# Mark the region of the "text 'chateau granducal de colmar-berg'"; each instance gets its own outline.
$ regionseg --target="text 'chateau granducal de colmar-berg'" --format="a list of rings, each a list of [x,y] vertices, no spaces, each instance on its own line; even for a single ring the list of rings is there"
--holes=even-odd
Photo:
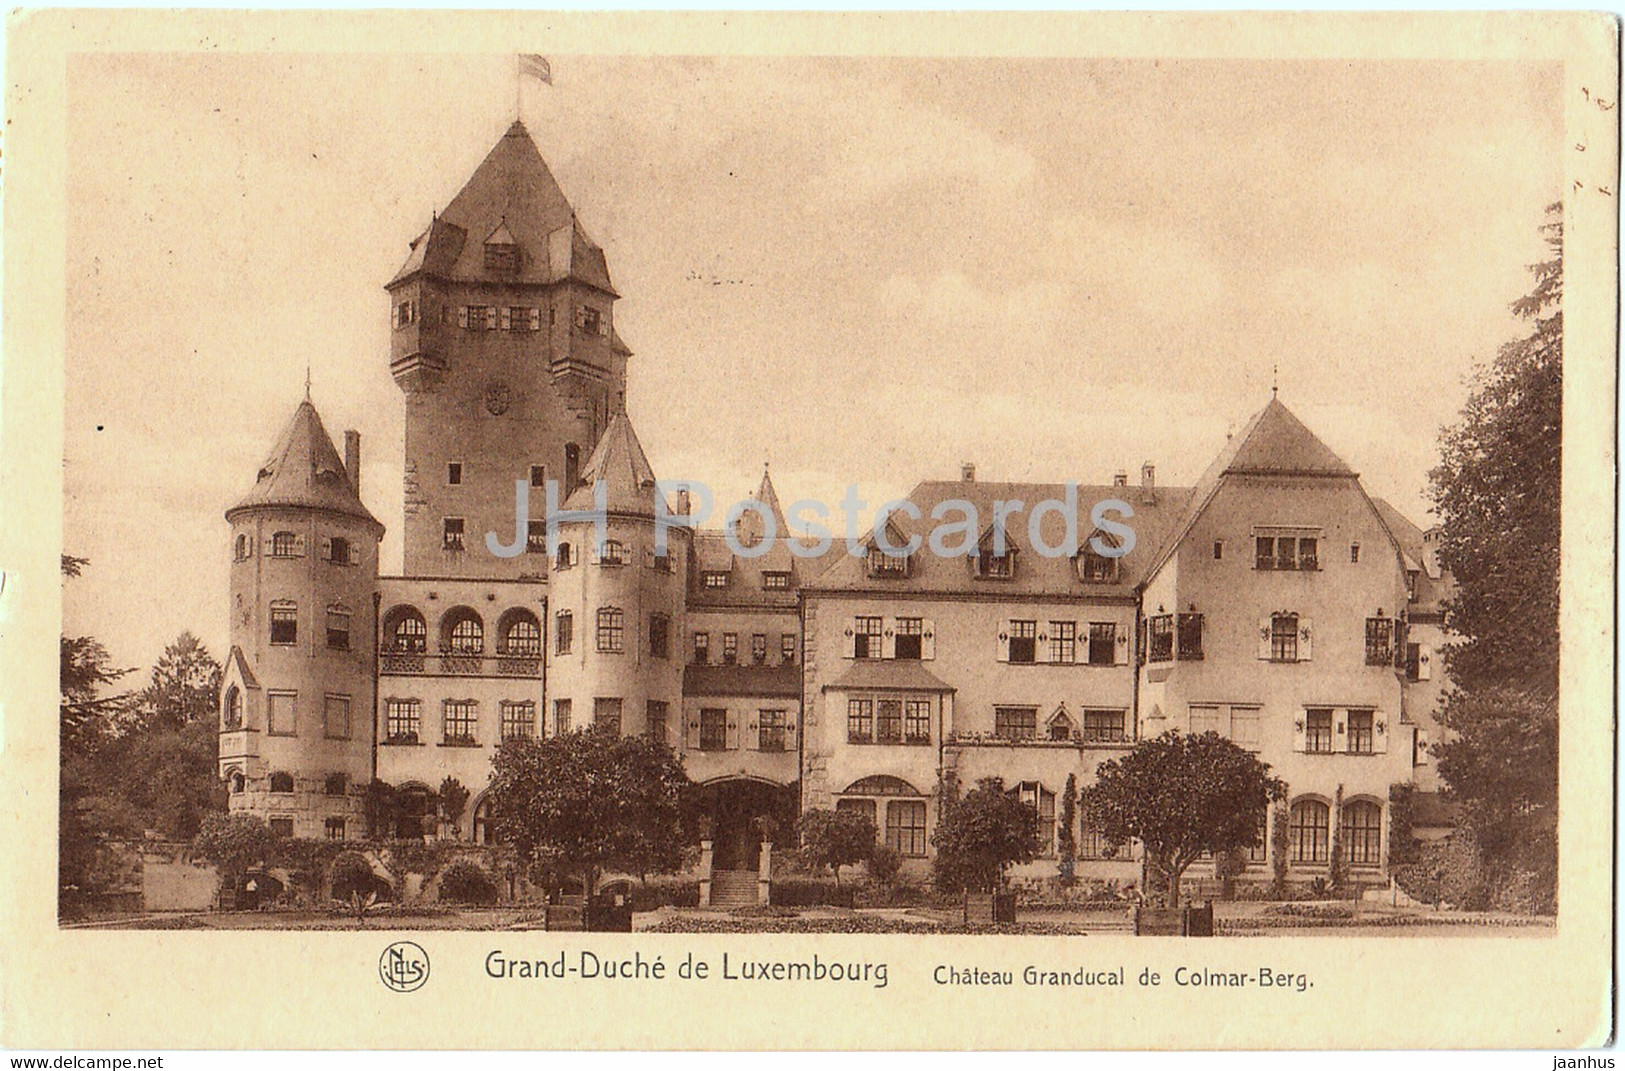
[[[382,524],[364,504],[356,432],[337,449],[309,397],[298,407],[246,495],[231,508],[230,650],[222,688],[219,762],[233,812],[257,814],[287,837],[365,838],[367,787],[377,778],[403,791],[393,837],[441,835],[431,798],[448,775],[473,791],[456,834],[479,843],[495,835],[485,791],[497,746],[512,735],[550,736],[589,724],[665,740],[715,803],[711,886],[757,869],[767,811],[861,809],[915,874],[927,870],[943,787],[996,775],[1038,811],[1049,848],[1011,875],[1054,873],[1057,804],[1070,774],[1087,787],[1100,763],[1159,733],[1216,731],[1269,764],[1288,785],[1289,838],[1252,849],[1244,879],[1266,881],[1283,846],[1294,879],[1327,874],[1335,822],[1352,873],[1386,880],[1390,786],[1411,784],[1414,832],[1445,821],[1428,749],[1443,681],[1441,604],[1451,584],[1438,565],[1435,538],[1365,491],[1357,474],[1274,396],[1228,440],[1194,486],[1159,486],[1153,468],[1044,483],[989,483],[967,462],[955,479],[921,481],[853,553],[840,531],[822,549],[790,527],[765,471],[753,509],[698,525],[700,497],[658,479],[624,408],[630,350],[615,328],[616,293],[603,250],[590,239],[523,124],[515,121],[387,282],[391,371],[405,398],[403,575],[380,575]],[[980,533],[968,553],[887,553],[930,534],[934,506],[956,499],[974,506]],[[1139,881],[1139,849],[1108,846],[1084,824],[1077,848],[1079,877]],[[1062,510],[995,518],[995,502],[1069,501],[1081,526],[1076,553],[1056,555],[1069,523]],[[486,532],[514,540],[516,480],[532,489],[522,550],[503,556],[486,549]],[[1108,499],[1132,510],[1103,526],[1090,507]],[[566,515],[548,539],[547,486]]]

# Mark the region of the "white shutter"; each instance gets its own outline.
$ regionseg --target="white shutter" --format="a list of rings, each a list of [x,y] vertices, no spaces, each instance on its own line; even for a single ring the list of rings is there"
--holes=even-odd
[[[398,305],[393,302],[391,304],[391,325],[392,329],[401,327],[400,310]]]
[[[1128,630],[1117,627],[1114,631],[1114,653],[1113,664],[1120,666],[1129,664],[1129,654]]]
[[[1272,623],[1269,615],[1259,619],[1259,636],[1257,650],[1257,658],[1268,661],[1271,657],[1271,633]]]
[[[682,739],[683,747],[688,750],[697,750],[699,744],[700,722],[700,716],[697,711],[692,714],[684,716]]]
[[[741,715],[741,719],[746,721],[743,739],[743,747],[747,750],[759,750],[760,736],[759,728],[760,720],[760,711],[753,711]]]
[[[610,324],[608,314],[600,314],[598,334],[602,337],[608,338],[610,334]]]
[[[1373,724],[1372,745],[1373,753],[1384,754],[1389,751],[1389,737],[1393,728],[1388,724],[1388,718],[1379,711],[1373,713]]]
[[[1332,751],[1337,752],[1349,751],[1350,739],[1348,733],[1348,722],[1347,711],[1343,709],[1335,709],[1333,713],[1333,736]]]
[[[512,330],[512,308],[505,306],[500,308],[499,317],[499,321],[500,329],[505,331]]]
[[[263,555],[269,557],[272,555],[273,545],[273,535],[267,535],[263,537]]]
[[[324,535],[321,539],[321,550],[320,552],[322,560],[330,561],[333,560],[332,538]]]
[[[585,305],[577,305],[575,312],[575,324],[576,328],[580,329],[585,328],[587,308]]]
[[[855,618],[849,618],[846,630],[846,641],[844,649],[844,657],[848,659],[856,659],[857,629],[857,623]]]
[[[1300,709],[1295,716],[1293,743],[1293,750],[1298,753],[1304,753],[1307,748],[1307,736],[1306,732],[1307,712]]]
[[[529,314],[529,331],[540,331],[540,313],[541,311],[539,307],[533,307],[528,310]]]
[[[490,330],[496,330],[498,327],[498,311],[496,306],[486,306],[486,327]]]
[[[897,618],[890,616],[885,616],[882,620],[881,657],[887,660],[893,660],[896,656],[896,636]]]
[[[359,542],[350,542],[348,550],[348,564],[353,565],[361,565],[361,554]]]
[[[1414,755],[1414,765],[1430,765],[1431,757],[1429,751],[1430,742],[1429,734],[1426,730],[1418,728],[1415,732]]]
[[[740,716],[730,710],[727,715],[725,735],[725,750],[738,750],[740,746]]]
[[[1011,628],[1011,623],[1007,620],[1002,623],[998,635],[998,661],[1008,663],[1010,656],[1010,645],[1009,640]]]
[[[921,654],[921,660],[935,660],[935,629],[934,622],[929,619],[922,620]]]
[[[458,307],[458,326],[465,329],[469,327],[469,306],[463,305]]]
[[[1418,667],[1417,672],[1418,680],[1431,680],[1431,664],[1433,653],[1433,646],[1426,644],[1418,644]]]
[[[303,533],[298,533],[295,538],[295,556],[302,557],[307,554],[306,538]]]
[[[1298,661],[1308,661],[1312,660],[1313,628],[1311,619],[1301,616],[1298,622],[1299,630]]]

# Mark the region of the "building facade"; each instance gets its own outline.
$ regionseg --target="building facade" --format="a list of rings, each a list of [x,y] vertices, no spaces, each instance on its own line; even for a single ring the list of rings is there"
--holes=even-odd
[[[392,373],[405,396],[404,575],[379,573],[380,525],[360,500],[358,437],[349,432],[342,459],[307,397],[243,500],[226,513],[232,529],[231,644],[221,702],[221,768],[234,810],[260,814],[288,836],[364,837],[368,786],[382,781],[396,792],[388,835],[490,837],[485,790],[495,749],[508,737],[562,734],[590,724],[664,740],[708,793],[717,869],[754,870],[771,823],[812,807],[862,811],[915,872],[924,869],[945,793],[996,776],[1039,813],[1048,847],[1027,874],[1054,873],[1057,823],[1068,782],[1087,787],[1100,763],[1161,732],[1217,732],[1257,754],[1290,784],[1284,843],[1264,843],[1248,863],[1263,874],[1283,851],[1291,874],[1325,873],[1335,829],[1357,873],[1385,869],[1393,786],[1437,791],[1429,754],[1443,674],[1434,672],[1450,579],[1439,570],[1432,537],[1365,492],[1356,474],[1273,396],[1191,487],[1159,486],[1148,464],[1137,481],[981,482],[967,464],[958,480],[923,482],[861,547],[791,535],[770,476],[728,531],[660,523],[689,513],[686,491],[666,499],[624,407],[629,351],[616,332],[609,268],[518,122],[411,247],[406,264],[388,284]],[[1085,826],[1078,837],[1079,874],[1132,879],[1136,852],[1107,844]],[[471,793],[458,814],[435,809],[447,777]],[[944,515],[958,519],[958,544],[925,546]]]

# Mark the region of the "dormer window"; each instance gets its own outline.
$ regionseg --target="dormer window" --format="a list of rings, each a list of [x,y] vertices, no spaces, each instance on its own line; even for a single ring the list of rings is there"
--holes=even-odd
[[[779,571],[763,572],[763,588],[769,590],[787,590],[790,586],[791,573]]]
[[[394,304],[392,316],[392,326],[397,329],[409,326],[417,321],[418,317],[417,303],[413,300],[408,299]]]
[[[1014,574],[1014,553],[1008,549],[1002,554],[997,553],[990,547],[983,547],[978,552],[975,562],[977,576],[984,579],[1012,579]]]
[[[702,572],[702,586],[708,589],[721,589],[727,587],[729,573],[724,570],[707,570]]]
[[[1416,600],[1416,585],[1418,577],[1418,570],[1406,570],[1406,576],[1407,598],[1411,601]]]
[[[869,550],[867,560],[870,577],[895,579],[905,577],[908,572],[908,557],[900,552],[889,552],[878,546],[872,546]]]
[[[511,274],[518,271],[520,264],[520,252],[516,241],[503,220],[492,234],[488,236],[484,244],[484,266],[486,271],[501,274]]]
[[[1083,545],[1076,559],[1079,579],[1085,583],[1115,583],[1119,578],[1120,558],[1099,553],[1094,548],[1095,541],[1107,549],[1116,550],[1122,546],[1120,540],[1112,534],[1096,531]],[[1215,544],[1215,557],[1222,553]]]

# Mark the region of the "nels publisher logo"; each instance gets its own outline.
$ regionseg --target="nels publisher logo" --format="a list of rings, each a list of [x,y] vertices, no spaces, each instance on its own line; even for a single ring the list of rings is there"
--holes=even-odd
[[[388,988],[397,992],[410,992],[419,988],[425,983],[429,975],[429,959],[425,950],[416,943],[409,941],[401,941],[390,944],[384,951],[379,962],[379,977]]]

